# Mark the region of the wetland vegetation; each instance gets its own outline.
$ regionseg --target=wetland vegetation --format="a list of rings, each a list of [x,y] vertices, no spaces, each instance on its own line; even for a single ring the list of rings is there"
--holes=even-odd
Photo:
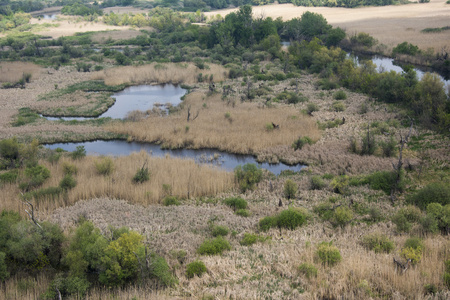
[[[450,281],[450,188],[449,157],[450,103],[444,82],[435,73],[425,73],[419,78],[411,65],[399,71],[379,72],[373,62],[349,58],[343,48],[369,53],[387,50],[366,32],[353,33],[330,25],[325,17],[311,10],[290,19],[258,15],[246,1],[184,1],[182,6],[174,1],[107,1],[91,4],[83,1],[29,2],[5,0],[0,11],[0,188],[0,299],[232,299],[322,299],[449,298]],[[146,107],[115,117],[101,117],[115,102],[113,95],[131,86],[178,85],[174,105]],[[450,64],[445,49],[424,49],[397,38],[391,54],[402,61],[422,61],[444,72]],[[391,5],[392,1],[329,2],[293,1],[295,5],[354,7],[364,5]],[[56,19],[33,18],[27,13],[44,8],[50,11],[63,5]],[[207,17],[203,10],[241,6],[228,14]],[[232,167],[220,168],[220,151],[236,160]],[[127,155],[108,154],[112,143],[120,143]],[[194,159],[182,155],[207,148],[208,154]],[[92,155],[89,141],[96,141],[104,155]],[[56,117],[91,117],[79,120],[48,120],[41,115]],[[438,24],[422,34],[445,31],[447,24]],[[240,155],[248,155],[263,165],[240,160]],[[158,155],[162,147],[171,154]],[[155,148],[141,151],[141,144]],[[85,142],[68,147],[66,142]],[[285,48],[280,41],[291,41]],[[284,4],[271,5],[274,10]]]

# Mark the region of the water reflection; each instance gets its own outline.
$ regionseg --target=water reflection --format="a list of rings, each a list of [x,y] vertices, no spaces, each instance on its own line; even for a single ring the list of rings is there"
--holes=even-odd
[[[258,163],[253,155],[241,155],[233,154],[211,149],[202,149],[198,150],[190,149],[178,149],[174,150],[166,149],[162,149],[156,144],[132,142],[127,142],[122,140],[104,141],[98,141],[76,143],[65,143],[45,145],[49,149],[61,148],[67,151],[75,151],[77,146],[84,146],[88,155],[108,155],[119,156],[128,155],[134,152],[145,151],[156,157],[163,157],[168,154],[173,157],[188,158],[193,159],[199,163],[205,163],[215,165],[226,170],[231,171],[237,166],[252,163],[256,164],[260,167],[268,170],[277,175],[284,170],[299,171],[306,166],[300,165],[289,166],[282,163],[276,164]]]

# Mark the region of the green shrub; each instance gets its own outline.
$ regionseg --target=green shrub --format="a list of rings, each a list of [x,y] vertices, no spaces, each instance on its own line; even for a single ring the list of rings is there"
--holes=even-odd
[[[246,209],[248,206],[248,205],[247,201],[239,197],[231,197],[233,198],[228,198],[223,201],[224,204],[232,208],[233,208],[234,211],[242,209]]]
[[[344,194],[346,194],[348,190],[349,181],[349,177],[347,175],[343,175],[333,178],[333,179],[330,184],[332,188],[335,193]]]
[[[408,232],[410,231],[412,227],[412,223],[408,221],[406,217],[402,214],[401,213],[397,213],[392,219],[392,221],[396,226],[398,232]]]
[[[432,284],[425,284],[424,287],[424,294],[427,295],[431,295],[429,294],[433,295],[437,293],[438,291],[438,287],[436,285]]]
[[[106,175],[111,175],[114,170],[114,164],[113,160],[109,157],[104,157],[100,159],[100,161],[95,162],[95,166],[98,174],[101,175],[108,176]]]
[[[397,143],[391,135],[389,141],[385,142],[380,142],[380,144],[382,152],[383,157],[391,157],[395,156],[397,151],[396,150]]]
[[[23,190],[27,190],[40,186],[49,178],[50,178],[50,171],[45,167],[41,165],[37,165],[33,167],[29,167],[25,169],[25,177],[24,182],[23,182],[18,186]]]
[[[319,108],[317,104],[313,103],[308,103],[307,108],[306,110],[307,114],[311,115],[314,112],[319,111]]]
[[[221,254],[223,251],[232,249],[231,248],[231,246],[227,240],[226,240],[222,237],[216,237],[218,238],[211,239],[207,239],[201,244],[197,250],[197,252],[201,255],[212,255]]]
[[[391,192],[391,190],[394,186],[396,184],[397,176],[396,172],[390,171],[379,171],[367,176],[365,180],[369,185],[370,188],[374,190],[383,190],[388,196]],[[401,191],[404,189],[404,181],[402,175],[400,182],[397,186],[397,189]]]
[[[326,183],[324,182],[320,176],[316,175],[315,175],[311,177],[310,182],[311,187],[309,188],[312,190],[320,190],[326,187]]]
[[[258,242],[263,242],[268,239],[264,237],[256,234],[248,233],[244,233],[244,235],[240,242],[241,245],[245,246],[249,246]]]
[[[321,219],[325,221],[326,221],[330,220],[333,216],[333,209],[331,203],[327,202],[323,202],[315,206],[313,210],[316,214],[318,214]]]
[[[207,269],[205,265],[202,261],[197,260],[190,263],[186,266],[186,275],[188,278],[192,278],[195,276],[201,277],[203,273],[207,272]]]
[[[86,151],[84,146],[77,146],[75,152],[74,150],[71,154],[71,157],[74,159],[80,159],[86,156]]]
[[[292,230],[306,223],[307,220],[307,216],[305,212],[299,209],[293,208],[289,208],[289,209],[282,211],[276,218],[276,223],[279,228],[284,228]]]
[[[310,137],[305,136],[304,137],[300,137],[295,141],[294,142],[292,146],[295,149],[293,150],[298,150],[302,149],[303,146],[307,144],[309,145],[313,144],[313,142]]]
[[[50,187],[46,188],[42,188],[34,191],[28,192],[23,195],[24,199],[28,200],[32,198],[36,200],[43,199],[41,198],[51,199],[53,200],[58,198],[59,196],[63,191],[64,190],[60,187]]]
[[[325,265],[332,266],[340,262],[342,258],[340,252],[338,248],[332,245],[332,242],[326,243],[328,242],[324,242],[320,243],[317,249],[316,254],[318,257],[321,263]]]
[[[283,193],[285,198],[287,199],[291,199],[295,198],[296,192],[297,194],[298,187],[296,183],[289,179],[285,181]]]
[[[421,223],[423,228],[425,232],[430,232],[434,233],[438,229],[446,233],[448,228],[450,228],[450,204],[443,206],[438,203],[430,203],[427,207],[427,213],[426,217],[421,219]]]
[[[246,164],[243,166],[237,166],[234,171],[236,179],[242,192],[244,192],[249,189],[249,190],[253,190],[256,186],[256,184],[260,182],[262,178],[262,171],[254,164]]]
[[[343,103],[340,101],[336,101],[332,103],[331,110],[337,112],[341,112],[345,111],[345,107],[344,103]]]
[[[18,177],[18,170],[13,170],[0,174],[0,182],[7,183],[14,183],[17,181]]]
[[[441,182],[435,182],[426,186],[413,194],[407,198],[407,202],[416,205],[422,209],[426,208],[428,204],[433,203],[438,203],[444,206],[450,203],[450,187],[447,183]]]
[[[336,92],[335,92],[333,96],[334,99],[337,100],[343,100],[347,99],[347,95],[344,90],[340,90]],[[345,110],[345,108],[342,110],[336,110],[335,108],[335,111],[341,111]]]
[[[138,169],[136,173],[132,179],[133,183],[139,184],[137,183],[143,183],[149,180],[150,178],[150,173],[147,166],[145,165]]]
[[[224,236],[228,235],[229,231],[228,227],[224,226],[216,225],[215,224],[212,228],[211,232],[214,237],[223,236]]]
[[[331,221],[334,226],[339,226],[343,227],[349,223],[353,218],[353,211],[349,208],[346,206],[340,206],[335,209]]]
[[[246,209],[239,209],[235,211],[235,214],[242,217],[249,217],[250,215],[250,211]]]
[[[259,229],[264,232],[269,230],[271,228],[276,226],[277,224],[277,218],[272,216],[267,216],[265,217],[259,221]]]
[[[390,253],[394,248],[394,244],[386,235],[378,233],[373,233],[375,234],[370,234],[363,237],[361,243],[366,249],[374,251],[376,253]]]
[[[421,218],[420,223],[422,227],[422,230],[426,233],[434,233],[438,232],[439,228],[439,226],[438,219],[434,216],[430,214],[427,214],[427,215]]]
[[[73,177],[71,174],[66,174],[60,182],[59,185],[60,188],[64,190],[68,190],[73,188],[76,186],[77,182]]]
[[[318,271],[316,267],[312,264],[307,263],[303,263],[298,267],[298,271],[302,274],[304,275],[309,279],[315,277],[317,277],[318,273]]]
[[[64,162],[62,166],[63,172],[66,175],[70,174],[71,175],[76,175],[78,171],[77,167],[73,164],[67,163],[69,162]]]
[[[403,208],[396,213],[392,219],[392,222],[397,226],[397,230],[400,232],[409,232],[412,227],[413,223],[418,222],[421,218],[422,214],[420,210],[417,207],[410,205]]]
[[[411,263],[413,264],[417,264],[421,259],[424,247],[422,240],[418,238],[410,238],[405,241],[405,242],[404,246],[401,251],[400,255],[406,259],[411,259]]]
[[[173,205],[177,206],[181,204],[177,197],[175,196],[168,196],[163,199],[163,205],[165,206],[169,206]]]
[[[5,261],[6,255],[5,253],[0,251],[0,282],[4,281],[9,278],[10,274],[7,269],[7,265]]]
[[[392,51],[392,55],[395,56],[398,54],[402,54],[411,55],[413,56],[419,53],[420,51],[418,47],[412,44],[406,42],[402,42],[404,43],[399,44],[395,47],[394,47]],[[424,0],[420,0],[422,1]]]
[[[0,141],[0,157],[9,161],[13,161],[18,159],[19,157],[19,148],[20,146],[16,138],[12,138],[10,139],[5,139]]]

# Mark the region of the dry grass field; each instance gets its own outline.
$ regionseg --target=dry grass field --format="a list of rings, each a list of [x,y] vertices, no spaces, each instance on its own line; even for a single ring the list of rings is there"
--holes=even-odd
[[[4,61],[0,63],[0,83],[6,83],[4,82],[14,83],[18,81],[23,78],[24,74],[31,74],[31,79],[33,80],[38,78],[43,68],[33,63],[25,62],[8,62]]]
[[[300,17],[306,11],[318,13],[323,15],[331,25],[340,27],[346,30],[347,34],[351,35],[358,32],[364,32],[368,33],[377,39],[381,43],[386,45],[389,51],[398,44],[407,41],[415,45],[419,46],[420,49],[425,50],[432,47],[437,53],[443,47],[450,48],[450,40],[446,31],[439,33],[420,33],[422,29],[430,27],[440,27],[449,26],[448,21],[450,17],[450,5],[446,4],[446,0],[432,0],[426,4],[415,3],[404,5],[373,7],[364,7],[351,9],[343,8],[309,7],[300,7],[289,4],[283,4],[260,6],[253,6],[253,15],[256,17],[260,16],[276,18],[280,17],[284,20]],[[223,16],[237,9],[227,9],[204,13],[208,16],[212,16],[219,14]]]
[[[139,84],[164,84],[168,83],[177,84],[194,84],[198,82],[198,75],[201,73],[208,78],[212,75],[214,82],[224,81],[227,77],[228,71],[222,66],[214,64],[208,64],[208,68],[201,70],[191,63],[167,63],[163,64],[153,63],[141,66],[132,66],[116,67],[93,73],[90,79],[97,80],[104,80],[105,84],[110,85],[117,85],[126,83]]]

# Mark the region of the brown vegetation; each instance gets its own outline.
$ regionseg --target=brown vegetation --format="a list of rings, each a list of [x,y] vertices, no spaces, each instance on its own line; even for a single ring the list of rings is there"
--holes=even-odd
[[[10,83],[14,83],[18,81],[23,78],[24,74],[31,74],[31,80],[34,80],[38,78],[41,71],[41,67],[33,63],[27,62],[0,62],[0,83],[8,82]]]
[[[113,124],[107,128],[117,133],[128,134],[135,140],[150,142],[160,142],[169,147],[176,148],[186,147],[197,148],[215,148],[236,153],[256,153],[266,148],[281,145],[291,144],[300,135],[307,135],[315,141],[321,136],[314,120],[308,116],[302,114],[293,107],[282,107],[275,109],[258,109],[255,103],[238,103],[234,105],[228,105],[226,101],[222,101],[219,94],[208,96],[201,92],[193,92],[186,97],[183,109],[175,114],[171,114],[167,117],[152,117],[136,123]],[[189,106],[193,113],[199,111],[198,118],[193,121],[187,122],[187,112]],[[272,122],[280,125],[280,129],[266,130],[266,124]]]
[[[214,64],[209,64],[207,69],[201,70],[191,63],[167,63],[165,64],[154,63],[142,66],[129,66],[112,68],[93,73],[91,78],[94,80],[104,80],[105,84],[110,85],[116,85],[126,83],[134,84],[155,83],[163,84],[166,83],[178,84],[182,83],[189,84],[193,84],[197,83],[198,74],[201,73],[209,78],[212,74],[214,83],[215,82],[223,81],[226,77],[228,71],[222,66]]]

